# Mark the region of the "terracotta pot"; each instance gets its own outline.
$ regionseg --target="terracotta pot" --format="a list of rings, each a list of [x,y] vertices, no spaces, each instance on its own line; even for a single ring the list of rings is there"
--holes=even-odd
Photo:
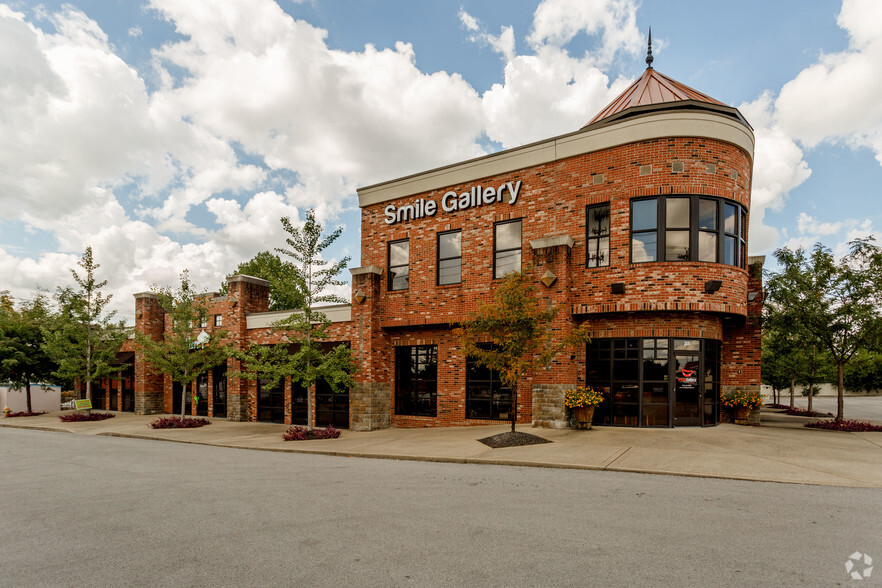
[[[750,407],[739,406],[734,408],[734,419],[736,424],[746,425],[750,414]]]
[[[591,423],[596,406],[592,405],[585,407],[578,407],[574,408],[576,420],[576,428],[586,430],[591,428]]]

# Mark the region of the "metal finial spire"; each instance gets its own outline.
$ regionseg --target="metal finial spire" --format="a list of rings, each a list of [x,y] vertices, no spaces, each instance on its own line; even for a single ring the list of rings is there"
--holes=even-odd
[[[654,59],[652,55],[651,29],[650,26],[649,30],[648,43],[647,56],[645,60],[647,64],[647,69],[652,69],[652,63]]]

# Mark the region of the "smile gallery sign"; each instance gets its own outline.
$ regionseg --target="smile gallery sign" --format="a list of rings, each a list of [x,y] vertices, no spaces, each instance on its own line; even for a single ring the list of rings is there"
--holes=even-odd
[[[497,187],[472,186],[469,191],[460,193],[450,191],[444,194],[441,199],[441,211],[448,213],[475,207],[503,202],[514,205],[518,198],[522,180],[516,182],[506,182]],[[390,225],[405,221],[434,216],[438,210],[438,203],[431,199],[420,199],[412,204],[397,207],[391,204],[384,208],[385,223]]]

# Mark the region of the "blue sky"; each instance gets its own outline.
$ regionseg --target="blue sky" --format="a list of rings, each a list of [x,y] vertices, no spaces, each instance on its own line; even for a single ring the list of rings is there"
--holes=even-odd
[[[745,1],[733,5],[687,0],[485,0],[472,2],[231,0],[89,0],[28,2],[0,0],[0,288],[20,297],[71,283],[69,270],[91,245],[120,315],[131,320],[133,293],[173,283],[185,267],[199,286],[213,291],[240,261],[284,243],[279,216],[299,218],[311,207],[326,224],[347,228],[331,255],[351,255],[353,267],[359,265],[359,216],[355,188],[578,129],[643,71],[647,29],[652,26],[655,69],[741,110],[756,130],[757,144],[750,240],[750,254],[769,256],[779,246],[808,246],[819,241],[839,252],[854,237],[877,235],[882,222],[879,188],[882,177],[882,3],[873,0]]]

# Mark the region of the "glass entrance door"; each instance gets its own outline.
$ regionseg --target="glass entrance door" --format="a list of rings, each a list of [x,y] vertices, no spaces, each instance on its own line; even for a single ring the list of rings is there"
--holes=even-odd
[[[226,386],[227,382],[226,373],[226,365],[224,364],[213,368],[213,416],[226,418],[227,400]]]
[[[675,387],[674,426],[702,426],[702,391],[699,353],[675,352]]]

